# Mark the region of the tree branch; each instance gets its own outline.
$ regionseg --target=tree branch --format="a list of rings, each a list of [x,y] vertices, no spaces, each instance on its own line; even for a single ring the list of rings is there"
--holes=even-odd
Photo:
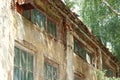
[[[104,0],[101,0],[111,11],[119,16],[120,16],[120,13],[112,8],[110,5],[111,4],[107,4],[109,3]]]

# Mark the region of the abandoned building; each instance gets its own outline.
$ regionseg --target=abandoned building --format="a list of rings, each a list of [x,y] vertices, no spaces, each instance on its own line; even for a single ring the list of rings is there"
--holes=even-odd
[[[73,12],[69,10],[61,0],[1,0],[0,7],[0,43],[0,72],[1,70],[0,76],[0,80],[97,80],[96,75],[94,71],[96,69],[103,70],[103,69],[107,70],[106,72],[106,76],[111,77],[119,77],[120,75],[120,65],[118,61],[116,59],[102,43],[98,41],[96,37],[90,31],[73,13]]]

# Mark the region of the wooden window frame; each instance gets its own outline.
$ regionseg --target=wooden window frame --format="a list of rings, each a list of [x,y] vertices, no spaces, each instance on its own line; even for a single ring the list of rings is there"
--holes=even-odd
[[[86,62],[90,64],[93,64],[92,63],[92,54],[89,53],[88,50],[85,49],[80,41],[74,37],[74,53],[84,60]],[[78,52],[75,52],[75,41],[77,41],[78,45]],[[79,51],[82,49],[84,49],[85,53],[85,58],[83,57],[81,52]],[[89,55],[90,59],[90,63],[87,61],[87,55]]]
[[[35,80],[34,79],[34,56],[33,52],[29,51],[26,49],[24,48],[23,50],[23,46],[21,49],[19,46],[15,46],[14,48],[14,52],[16,49],[19,50],[20,59],[19,64],[19,66],[14,63],[14,69],[17,68],[18,68],[19,72],[19,79],[21,79],[23,75],[20,75],[22,70],[22,72],[27,72],[23,74],[27,75],[26,76],[26,79],[28,79],[28,75],[30,75],[27,73],[31,73],[32,74],[32,78],[33,78],[32,80]],[[21,62],[21,58],[23,57],[21,57],[23,53],[26,55],[26,63],[25,67],[27,68],[23,68]],[[32,56],[32,70],[29,70],[29,66],[28,68],[29,64],[29,56]],[[14,59],[15,61],[15,56]],[[15,52],[14,53],[15,55]],[[13,74],[13,76],[14,76],[14,75]]]
[[[34,9],[38,10],[41,14],[45,16],[46,21],[45,22],[45,30],[46,32],[50,34],[50,36],[54,38],[55,40],[57,37],[57,22],[43,12],[38,9],[33,5],[29,2],[22,4],[21,4],[18,2],[15,3],[15,8],[19,14],[20,13],[22,16],[25,10],[27,10],[29,11],[28,17],[29,16],[28,20],[30,20],[32,22],[31,18],[32,20],[31,16],[32,18],[31,14],[32,16],[32,9]],[[54,26],[55,24],[54,28],[55,26],[54,30],[55,28],[54,32],[50,33],[49,33],[48,28],[48,20],[50,20],[50,21]],[[34,22],[33,24],[35,24]],[[53,29],[52,28],[52,30],[53,30]]]
[[[106,71],[105,72],[105,76],[110,77],[114,77],[114,72],[108,65],[104,64],[103,64],[102,69],[103,67],[103,71],[106,70],[108,70]],[[108,71],[113,72],[112,73],[112,76],[108,75],[107,72]]]
[[[57,69],[57,80],[59,79],[59,64],[45,57],[44,60],[44,66],[45,68],[45,63],[48,64]],[[44,76],[45,78],[45,73]]]

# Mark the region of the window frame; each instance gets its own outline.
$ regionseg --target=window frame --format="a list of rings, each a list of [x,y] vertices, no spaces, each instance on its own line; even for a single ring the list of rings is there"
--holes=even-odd
[[[52,68],[56,68],[57,69],[57,80],[59,80],[59,64],[45,57],[44,59],[44,68],[45,68],[45,64],[47,64],[53,67]],[[45,72],[43,71],[44,74],[44,77],[45,77]],[[45,69],[44,70],[45,70]],[[52,76],[53,77],[53,76]],[[53,79],[53,78],[52,79]],[[45,80],[45,79],[44,80]]]
[[[14,59],[15,61],[15,49],[19,50],[19,56],[20,54],[19,59],[20,57],[19,65],[16,65],[14,61],[14,70],[16,68],[18,68],[19,72],[19,80],[21,79],[23,75],[22,76],[22,72],[26,72],[24,76],[26,75],[26,79],[28,79],[29,73],[32,73],[32,76],[33,80],[34,80],[34,64],[35,62],[34,61],[35,57],[33,51],[30,50],[22,46],[17,44],[17,46],[14,46]],[[25,67],[27,68],[23,68],[21,61],[22,61],[22,55],[25,54],[26,56],[26,62],[25,60],[26,64]],[[29,70],[29,56],[32,56],[32,70]],[[13,73],[13,78],[14,76],[14,71]]]
[[[81,53],[81,49],[84,49],[85,53],[85,57],[86,56],[86,52],[84,48],[83,46],[82,48],[82,45],[79,40],[78,41],[75,37],[74,40],[74,51],[75,49],[75,41],[77,41],[78,45],[77,43],[78,47],[78,52],[76,53],[75,51],[73,52],[84,60],[86,61],[86,58],[83,57]]]
[[[44,28],[44,31],[46,31],[50,35],[50,37],[53,37],[55,39],[57,38],[57,35],[58,35],[58,31],[57,31],[57,22],[51,18],[51,17],[46,14],[44,12],[37,8],[36,8],[36,6],[33,5],[34,5],[29,3],[31,7],[25,8],[25,6],[26,4],[22,4],[20,5],[20,4],[18,4],[18,2],[16,2],[16,9],[18,13],[20,13],[25,18],[32,22],[32,23],[36,25],[36,22],[40,28]],[[36,21],[34,22],[34,21],[32,21],[32,11],[34,9],[40,13],[40,15],[43,15],[45,17],[45,26],[40,26],[39,23],[37,22]],[[48,30],[48,19],[53,24],[53,26],[52,25],[51,32],[49,32],[49,30]],[[26,12],[28,11],[29,12],[26,18],[26,16],[24,16],[24,12],[26,11]],[[29,5],[28,5],[29,6]],[[27,17],[28,17],[28,18]]]
[[[110,77],[114,77],[114,72],[110,67],[105,64],[102,65],[102,70],[105,71],[105,76]],[[108,71],[112,72],[112,76],[111,74],[110,76]]]
[[[86,62],[90,64],[92,64],[92,58],[93,60],[92,55],[93,54],[89,53],[89,51],[84,47],[82,46],[84,46],[79,40],[74,37],[74,53],[81,58]],[[78,48],[78,52],[75,52],[75,42],[77,42]],[[89,56],[90,60],[90,62],[88,62],[87,58],[87,54]],[[85,54],[83,56],[83,53],[81,52],[82,48]]]
[[[56,38],[57,36],[57,22],[56,22],[52,19],[50,17],[46,16],[47,20],[46,18],[47,22],[46,20],[46,30],[52,37]],[[56,26],[52,26],[55,28],[55,36],[54,33],[50,33],[48,29],[49,25],[48,27],[48,20],[54,25]]]
[[[77,71],[78,72],[74,72],[74,80],[77,78],[79,79],[77,80],[84,80],[85,77],[84,74],[81,73]]]

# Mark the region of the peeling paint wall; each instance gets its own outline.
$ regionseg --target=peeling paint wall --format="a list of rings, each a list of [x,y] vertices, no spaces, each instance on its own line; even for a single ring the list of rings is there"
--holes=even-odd
[[[13,12],[11,10],[11,0],[0,0],[0,80],[12,80],[13,72],[13,61],[14,53],[13,55],[14,43],[14,35],[15,37],[14,33],[15,35],[14,23]]]

